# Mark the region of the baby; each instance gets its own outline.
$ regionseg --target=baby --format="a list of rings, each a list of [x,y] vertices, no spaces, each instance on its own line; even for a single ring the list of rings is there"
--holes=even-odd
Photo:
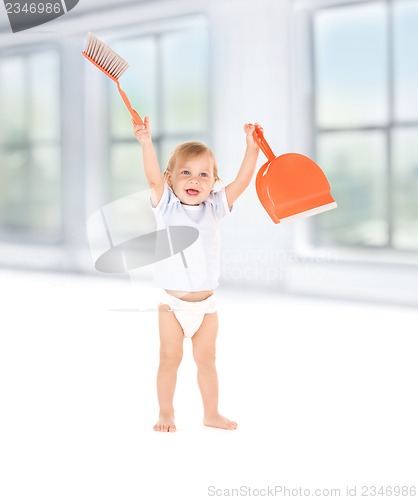
[[[176,432],[173,401],[178,369],[183,353],[183,339],[188,336],[192,341],[194,359],[197,365],[197,378],[204,409],[204,425],[230,430],[236,429],[237,424],[218,413],[218,380],[215,362],[216,340],[218,329],[218,319],[214,297],[214,290],[218,285],[220,265],[219,221],[230,212],[234,203],[249,185],[255,169],[259,148],[253,137],[255,125],[244,124],[247,145],[242,163],[235,180],[217,192],[213,191],[215,183],[219,180],[216,162],[212,151],[206,146],[198,142],[187,142],[179,145],[171,155],[165,173],[161,172],[151,137],[149,118],[145,117],[143,126],[134,124],[134,135],[141,144],[145,175],[151,191],[151,203],[157,219],[167,230],[176,226],[196,228],[197,242],[189,248],[195,248],[195,256],[191,252],[186,261],[182,252],[159,263],[156,273],[156,283],[163,289],[159,310],[160,360],[157,378],[157,391],[160,411],[158,420],[154,427],[155,431]]]

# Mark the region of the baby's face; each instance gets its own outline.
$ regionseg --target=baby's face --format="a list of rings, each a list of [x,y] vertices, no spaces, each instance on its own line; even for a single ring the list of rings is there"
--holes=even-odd
[[[200,155],[183,161],[180,159],[171,173],[167,173],[167,180],[168,184],[172,189],[175,194],[183,204],[190,205],[198,205],[208,198],[216,182],[214,175],[214,167],[212,158],[207,154]]]

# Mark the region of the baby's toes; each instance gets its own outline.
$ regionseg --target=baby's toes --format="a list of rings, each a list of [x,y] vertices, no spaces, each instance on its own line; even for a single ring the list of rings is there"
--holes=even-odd
[[[236,429],[237,427],[237,423],[233,421],[228,421],[226,424],[226,428],[230,430]]]

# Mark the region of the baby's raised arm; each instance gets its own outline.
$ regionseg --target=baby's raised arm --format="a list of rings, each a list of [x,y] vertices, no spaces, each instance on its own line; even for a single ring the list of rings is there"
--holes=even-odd
[[[152,142],[149,122],[149,118],[145,116],[143,125],[133,123],[134,129],[134,134],[136,138],[141,144],[143,157],[144,171],[148,184],[151,190],[151,199],[153,206],[156,206],[161,198],[164,188],[164,178],[161,172],[158,161],[155,149]]]
[[[227,198],[228,204],[231,207],[239,196],[243,193],[250,183],[252,177],[255,169],[259,151],[259,147],[253,136],[255,125],[249,124],[244,124],[244,131],[246,135],[246,141],[247,145],[244,157],[242,163],[235,180],[226,186],[225,190]]]

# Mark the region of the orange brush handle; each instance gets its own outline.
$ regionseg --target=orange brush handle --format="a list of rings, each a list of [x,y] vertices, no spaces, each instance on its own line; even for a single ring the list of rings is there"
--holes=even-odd
[[[102,67],[93,59],[89,56],[83,50],[82,55],[87,59],[99,69],[114,81],[115,81],[118,87],[119,92],[133,119],[136,124],[144,124],[139,114],[133,109],[127,96],[123,90],[122,90],[118,81],[116,78]]]
[[[117,84],[119,92],[135,123],[135,124],[139,125],[137,124],[143,125],[143,122],[140,116],[132,107],[128,98],[126,94],[121,88],[119,82],[115,80]]]
[[[269,161],[273,161],[276,157],[269,145],[265,139],[260,127],[256,125],[255,128],[253,135],[254,138],[265,155]]]

